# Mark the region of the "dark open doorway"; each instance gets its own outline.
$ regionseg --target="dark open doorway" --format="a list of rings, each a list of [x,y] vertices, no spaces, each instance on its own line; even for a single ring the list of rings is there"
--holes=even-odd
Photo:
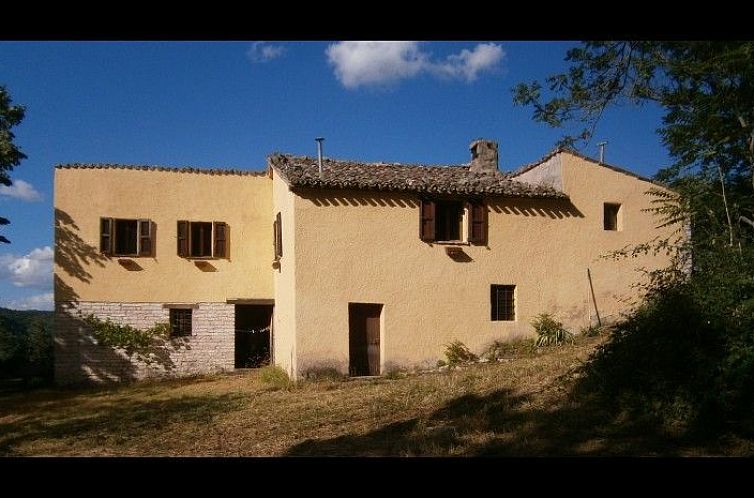
[[[235,304],[235,368],[255,368],[270,364],[271,326],[273,305],[263,305]]]
[[[380,317],[382,309],[382,304],[349,303],[349,376],[375,376],[380,375]]]

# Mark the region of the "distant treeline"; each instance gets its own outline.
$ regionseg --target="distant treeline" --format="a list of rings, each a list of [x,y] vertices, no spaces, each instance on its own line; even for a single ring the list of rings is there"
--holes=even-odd
[[[20,311],[0,308],[0,379],[23,379],[27,381],[43,382],[52,380],[53,372],[53,350],[52,321],[53,313],[49,311]]]

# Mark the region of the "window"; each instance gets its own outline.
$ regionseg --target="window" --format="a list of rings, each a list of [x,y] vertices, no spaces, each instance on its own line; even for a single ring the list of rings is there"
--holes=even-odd
[[[282,241],[281,212],[278,212],[275,219],[273,223],[273,230],[274,252],[275,259],[277,260],[281,258],[283,254]]]
[[[229,226],[223,222],[198,222],[181,220],[177,222],[177,252],[180,257],[195,258],[209,257],[222,258],[228,257],[229,252],[228,248],[229,240]]]
[[[192,335],[192,309],[176,308],[171,308],[169,311],[170,333],[171,337],[183,337]]]
[[[420,214],[420,239],[426,242],[460,242],[465,240],[470,243],[484,245],[487,241],[488,222],[486,205],[479,200],[465,202],[465,206],[462,200],[425,200],[421,201]],[[463,229],[465,215],[468,221],[467,226],[469,232],[465,235]]]
[[[459,201],[438,201],[436,204],[436,215],[435,228],[436,240],[441,241],[457,241],[461,240],[462,227],[463,221],[463,204]]]
[[[515,285],[491,285],[491,321],[515,321]]]
[[[100,251],[104,254],[118,256],[151,256],[153,244],[152,238],[153,230],[151,221],[147,219],[126,219],[100,218]]]
[[[622,230],[621,221],[621,204],[615,203],[604,203],[604,230],[618,231]]]

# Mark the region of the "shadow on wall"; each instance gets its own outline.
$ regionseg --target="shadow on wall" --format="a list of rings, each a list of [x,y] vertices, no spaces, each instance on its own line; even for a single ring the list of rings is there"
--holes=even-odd
[[[335,206],[362,206],[404,208],[419,208],[419,201],[411,196],[403,194],[385,193],[370,194],[369,192],[302,192],[300,191],[296,193],[301,197],[310,201],[316,206],[320,207]]]
[[[56,273],[54,277],[55,310],[53,322],[54,343],[55,381],[60,384],[73,384],[91,381],[97,382],[128,381],[138,379],[141,367],[125,353],[108,346],[99,345],[80,315],[80,297],[73,287],[64,281],[60,274],[65,273],[67,281],[76,280],[88,285],[93,277],[87,268],[95,265],[103,268],[110,259],[80,237],[79,228],[73,219],[63,210],[55,209],[55,255]],[[154,348],[150,355],[150,370],[156,368],[167,373],[176,368],[170,357],[170,351],[188,346],[174,341],[169,341]]]
[[[496,213],[530,217],[542,216],[554,219],[573,218],[584,218],[583,214],[570,200],[564,199],[538,199],[516,198],[499,198],[497,199],[489,199],[488,204],[489,208]]]

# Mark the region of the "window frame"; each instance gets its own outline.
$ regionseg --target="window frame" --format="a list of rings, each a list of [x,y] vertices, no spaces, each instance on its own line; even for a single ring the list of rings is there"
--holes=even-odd
[[[177,245],[177,254],[180,258],[195,260],[224,259],[230,259],[230,228],[227,222],[217,221],[185,220],[177,220],[177,227],[176,235]],[[194,225],[209,225],[209,255],[192,255]],[[223,226],[221,239],[220,241],[218,227]],[[223,254],[219,254],[218,247],[222,243]],[[181,225],[185,223],[185,233],[182,234]]]
[[[435,199],[435,243],[467,243],[468,239],[467,230],[463,230],[467,225],[467,207],[462,199]],[[454,224],[449,222],[449,217],[445,217],[445,213],[452,211],[449,205],[457,205],[459,217],[458,222],[458,238],[442,238],[441,235],[447,235]],[[441,213],[443,213],[443,217],[445,221],[445,226],[441,227]]]
[[[434,196],[432,197],[420,197],[419,212],[419,239],[427,244],[450,245],[473,245],[486,246],[488,242],[489,225],[488,206],[484,198],[479,196]],[[451,239],[438,236],[441,230],[438,230],[440,209],[446,209],[441,206],[450,203],[460,203],[459,239]]]
[[[516,306],[517,298],[517,286],[514,284],[490,284],[490,317],[492,322],[515,322],[517,314]],[[505,304],[501,313],[499,298],[500,290],[510,296],[510,302]]]
[[[190,307],[171,307],[169,310],[169,316],[170,338],[181,338],[193,336],[193,309]],[[183,320],[184,327],[186,318],[185,317],[174,317],[174,314],[185,314],[188,313],[188,334],[183,330],[184,333],[176,333],[176,327],[173,326],[179,320]]]
[[[100,217],[99,221],[100,243],[99,247],[100,253],[108,256],[133,258],[154,256],[154,222],[148,218],[130,218]],[[117,252],[118,239],[116,226],[118,222],[132,222],[136,224],[136,229],[134,233],[135,241],[135,252]],[[143,232],[146,227],[146,233]]]

